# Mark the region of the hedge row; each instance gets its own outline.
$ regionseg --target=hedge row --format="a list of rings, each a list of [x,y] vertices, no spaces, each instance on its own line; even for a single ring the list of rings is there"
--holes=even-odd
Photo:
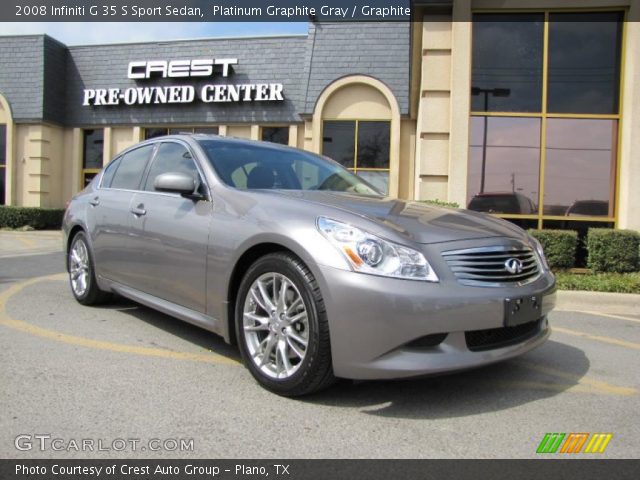
[[[587,238],[587,248],[588,252],[587,265],[594,272],[612,272],[621,273],[637,271],[640,267],[640,235],[637,231],[625,230],[597,229],[590,229]]]
[[[530,230],[530,234],[540,242],[543,248],[549,266],[553,269],[570,268],[574,266],[576,251],[578,243],[578,235],[576,231],[568,230],[550,230]]]
[[[29,226],[35,229],[57,229],[61,228],[62,221],[64,213],[64,209],[49,209],[34,207],[26,207],[0,206],[0,228],[17,228]]]
[[[585,242],[587,250],[587,266],[595,273],[602,273],[606,272],[619,273],[634,272],[640,270],[640,233],[629,230],[619,230],[600,228],[593,228],[588,230]],[[548,262],[552,269],[570,268],[574,266],[576,251],[579,241],[578,232],[570,230],[530,230],[529,233],[541,243]]]

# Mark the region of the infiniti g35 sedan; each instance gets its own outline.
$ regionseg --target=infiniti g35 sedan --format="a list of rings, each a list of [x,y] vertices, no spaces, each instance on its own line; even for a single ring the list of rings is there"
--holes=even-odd
[[[555,305],[555,283],[539,243],[517,226],[485,214],[436,207],[384,197],[371,185],[329,159],[302,150],[266,143],[206,135],[175,135],[145,141],[122,152],[69,203],[63,226],[71,291],[81,305],[104,303],[113,292],[221,335],[227,342],[237,344],[246,367],[260,384],[278,394],[292,396],[307,394],[330,385],[336,378],[363,379],[405,378],[472,368],[517,356],[542,344],[551,333],[546,316]]]

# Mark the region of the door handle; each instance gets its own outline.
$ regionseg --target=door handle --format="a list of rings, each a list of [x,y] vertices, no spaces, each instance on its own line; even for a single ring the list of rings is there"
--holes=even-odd
[[[89,204],[95,207],[99,205],[100,203],[99,197],[92,198],[94,199],[89,200]]]
[[[136,207],[135,207],[130,210],[133,215],[137,217],[138,217],[146,215],[146,211],[143,204],[141,204]]]

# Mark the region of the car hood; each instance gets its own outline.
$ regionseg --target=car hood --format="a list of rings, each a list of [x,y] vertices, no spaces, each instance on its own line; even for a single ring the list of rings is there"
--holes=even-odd
[[[413,241],[423,244],[483,238],[499,237],[523,238],[523,232],[519,227],[491,216],[469,211],[434,206],[418,202],[345,193],[313,191],[296,191],[278,190],[279,194],[319,205],[335,208],[364,217]]]

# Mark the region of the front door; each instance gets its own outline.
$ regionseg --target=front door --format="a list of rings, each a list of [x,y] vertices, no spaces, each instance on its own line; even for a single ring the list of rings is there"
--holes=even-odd
[[[181,142],[168,141],[161,143],[152,163],[141,191],[135,193],[131,203],[132,221],[132,233],[129,249],[137,259],[135,263],[135,288],[152,295],[205,314],[207,248],[212,209],[212,203],[205,199],[185,198],[177,194],[154,191],[154,180],[160,174],[174,172],[187,173],[194,176],[203,189],[201,176],[189,149]]]

